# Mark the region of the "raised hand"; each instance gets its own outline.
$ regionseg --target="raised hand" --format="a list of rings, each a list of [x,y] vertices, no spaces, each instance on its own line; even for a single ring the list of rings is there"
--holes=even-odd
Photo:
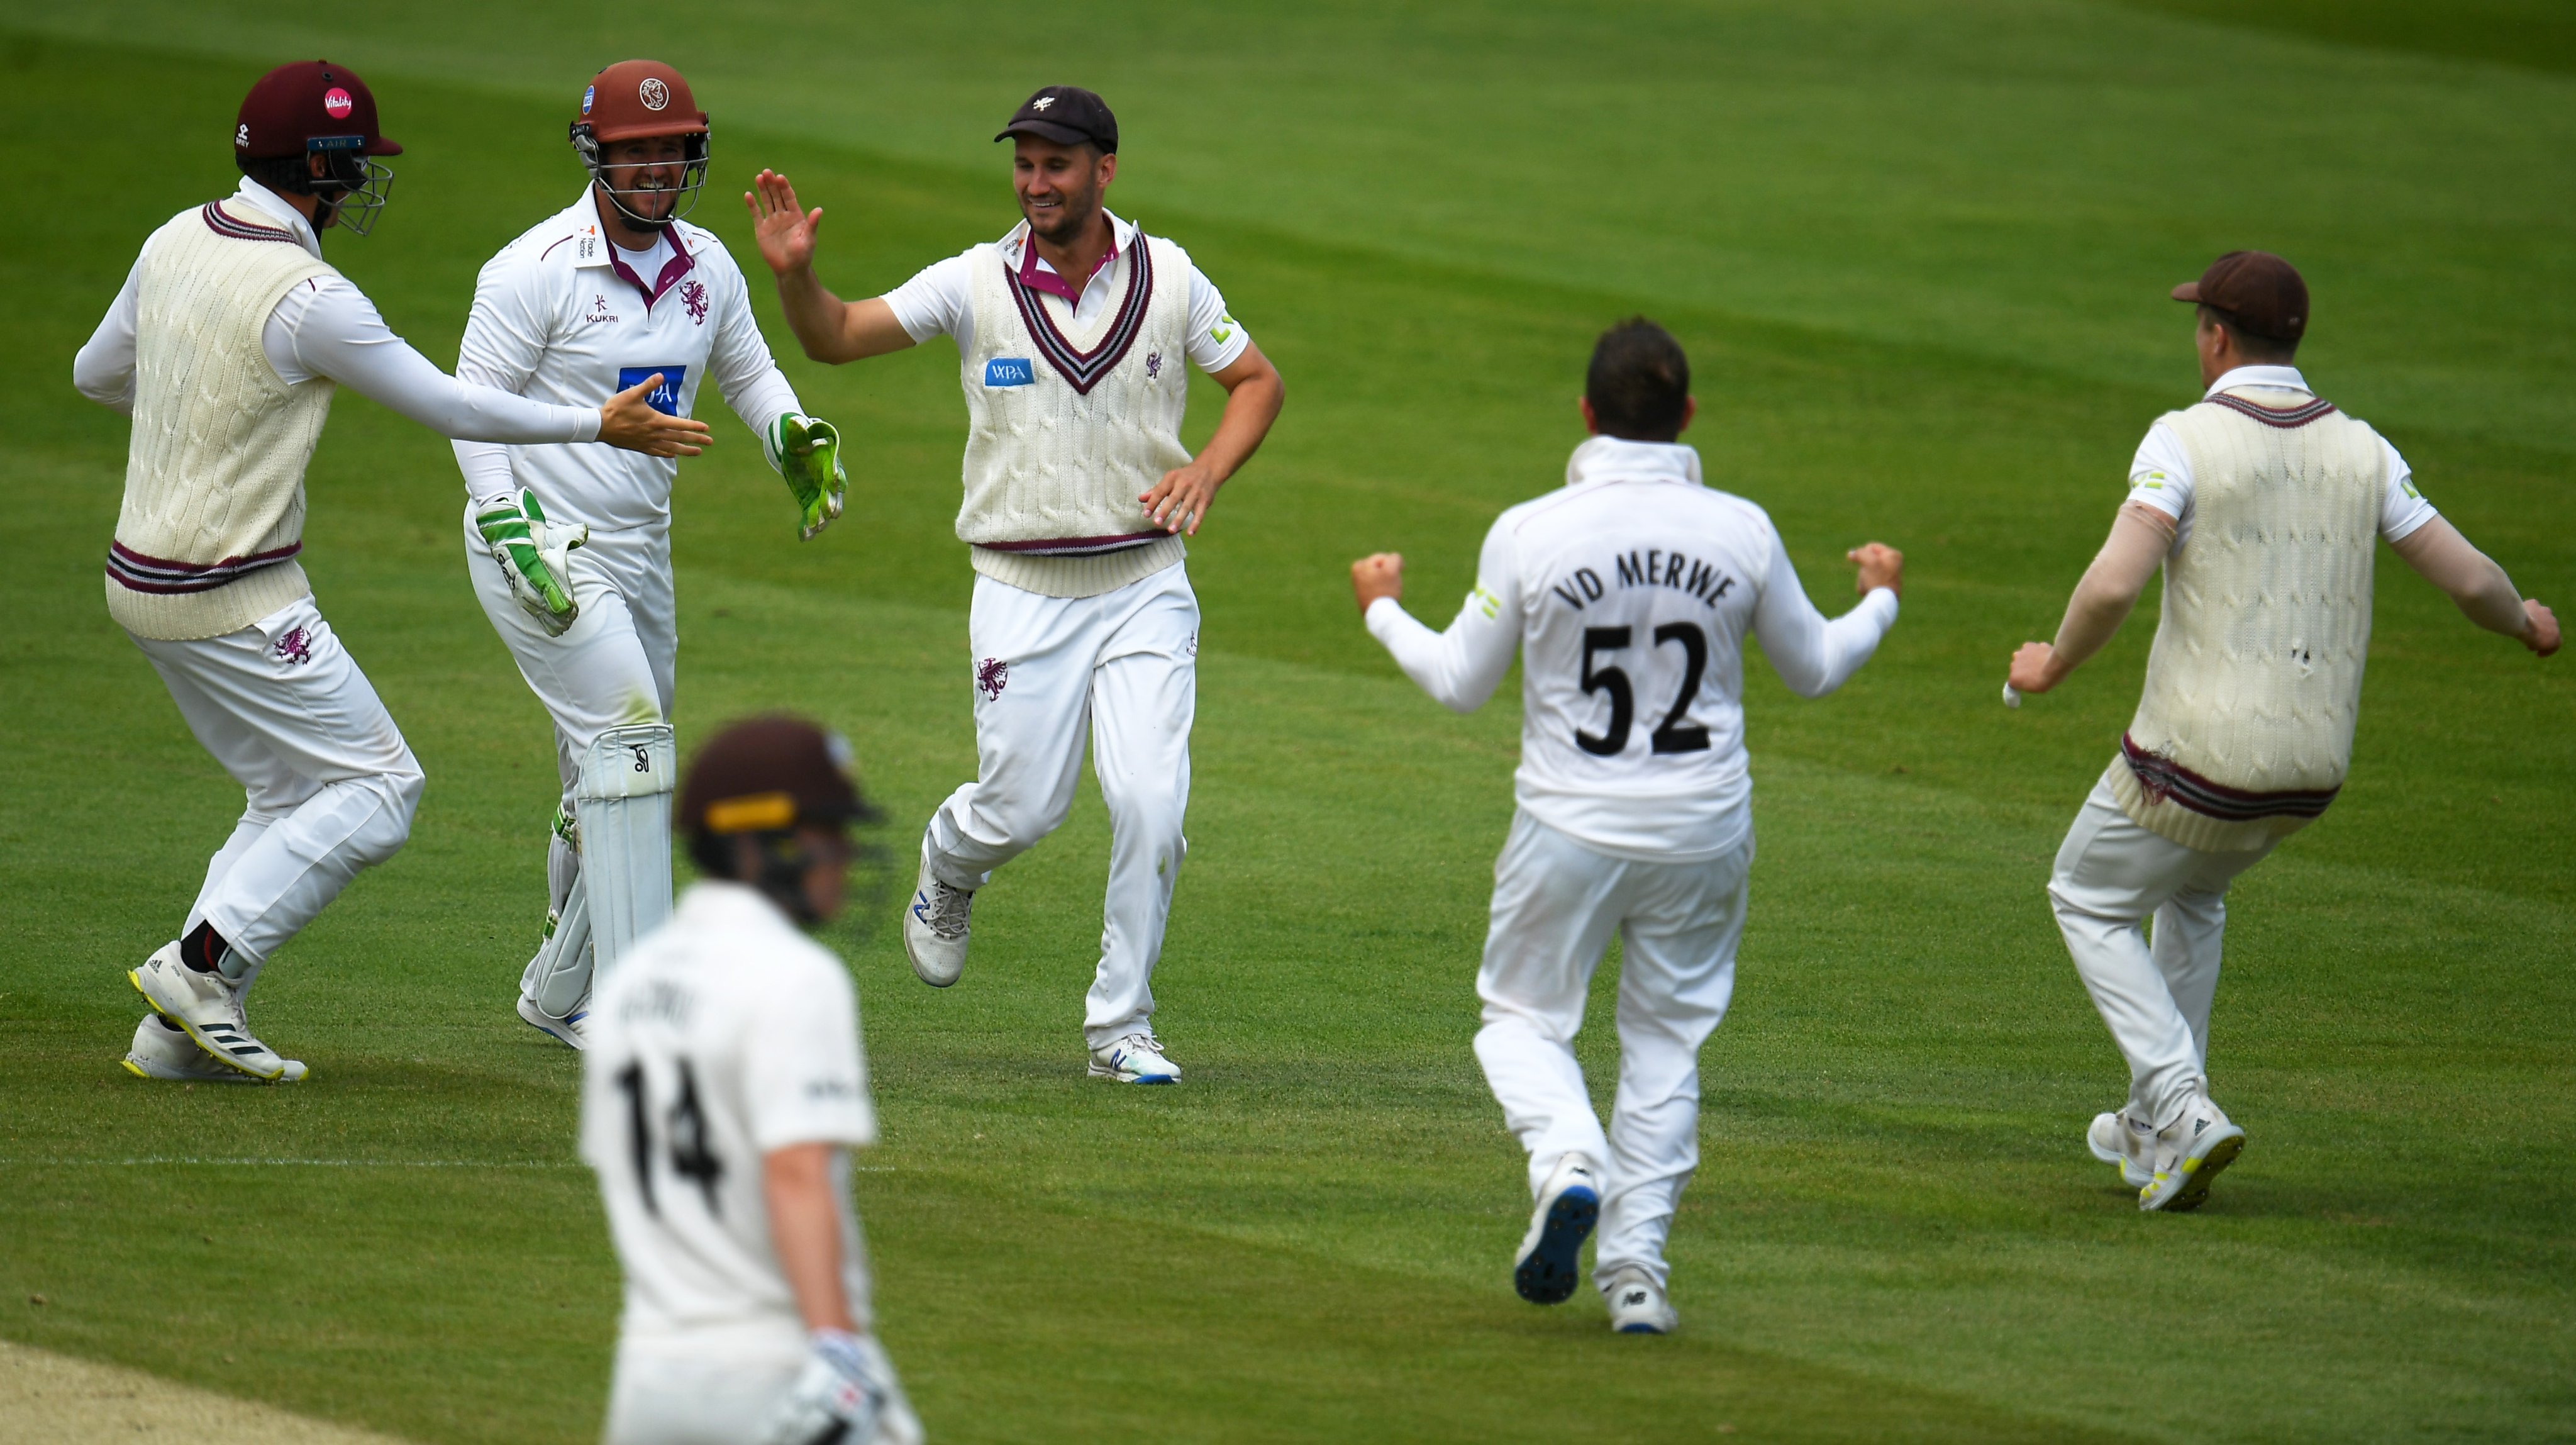
[[[764,261],[774,273],[785,275],[811,266],[822,209],[802,212],[791,184],[785,176],[764,168],[755,179],[754,189],[743,197],[754,221],[756,239]]]
[[[1379,598],[1401,599],[1403,559],[1399,553],[1378,553],[1351,563],[1351,576],[1356,602],[1364,616]]]
[[[1863,596],[1881,586],[1901,594],[1903,553],[1881,543],[1871,542],[1847,552],[1846,559],[1857,566],[1856,591]]]
[[[711,431],[705,423],[662,413],[651,406],[649,396],[663,383],[663,375],[657,372],[630,388],[618,393],[600,408],[602,421],[598,442],[656,457],[695,456],[711,441]]]
[[[2523,606],[2530,628],[2522,640],[2528,648],[2541,657],[2547,657],[2559,650],[2561,639],[2560,627],[2551,609],[2535,600],[2525,599]]]

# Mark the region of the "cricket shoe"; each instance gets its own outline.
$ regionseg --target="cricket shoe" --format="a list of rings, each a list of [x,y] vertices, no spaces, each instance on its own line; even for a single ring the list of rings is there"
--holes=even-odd
[[[517,1014],[523,1021],[578,1051],[586,1049],[586,1032],[585,1023],[589,1010],[589,992],[585,990],[582,1000],[567,1017],[558,1019],[546,1014],[536,1002],[522,993],[517,1000]]]
[[[1664,1290],[1640,1267],[1629,1265],[1616,1270],[1602,1291],[1609,1310],[1611,1330],[1625,1334],[1670,1334],[1677,1328],[1678,1317],[1670,1305]]]
[[[201,973],[180,962],[180,941],[174,940],[155,952],[141,967],[128,971],[129,980],[160,1015],[179,1027],[214,1060],[265,1082],[283,1078],[286,1061],[249,1032],[239,992],[218,973]]]
[[[1181,1080],[1180,1070],[1165,1057],[1158,1041],[1149,1030],[1128,1034],[1092,1051],[1088,1074],[1130,1084],[1178,1084]]]
[[[971,904],[974,890],[955,888],[935,876],[931,866],[926,841],[914,897],[907,906],[902,930],[907,956],[918,977],[931,986],[945,988],[954,984],[963,971],[969,941]]]
[[[1578,1257],[1584,1242],[1596,1226],[1600,1209],[1601,1185],[1597,1168],[1587,1155],[1569,1152],[1559,1160],[1538,1196],[1531,1222],[1516,1259],[1514,1282],[1518,1295],[1531,1303],[1546,1305],[1561,1303],[1572,1295],[1579,1280]]]
[[[156,1013],[148,1013],[139,1024],[131,1047],[121,1066],[136,1077],[163,1081],[256,1084],[263,1080],[214,1060],[181,1029]],[[277,1082],[301,1082],[308,1074],[302,1061],[287,1060]]]
[[[2204,1095],[2195,1095],[2180,1116],[2153,1135],[2154,1165],[2149,1183],[2140,1190],[2139,1206],[2142,1211],[2184,1212],[2198,1208],[2207,1199],[2213,1178],[2235,1161],[2245,1145],[2245,1135]]]
[[[2133,1130],[2123,1112],[2106,1112],[2096,1116],[2087,1131],[2087,1144],[2093,1156],[2104,1163],[2119,1166],[2123,1184],[2132,1189],[2143,1189],[2153,1181],[2153,1163],[2152,1134]]]

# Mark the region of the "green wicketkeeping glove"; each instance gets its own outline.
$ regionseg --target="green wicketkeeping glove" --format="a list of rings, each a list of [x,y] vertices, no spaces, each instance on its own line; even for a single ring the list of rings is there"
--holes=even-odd
[[[847,479],[838,456],[838,431],[826,421],[796,413],[787,413],[772,421],[763,439],[769,462],[780,471],[801,510],[799,540],[810,540],[842,514]]]
[[[523,488],[515,497],[500,498],[475,515],[479,533],[509,582],[513,596],[550,636],[561,636],[578,617],[568,569],[568,552],[587,543],[587,525],[548,523],[533,492]]]

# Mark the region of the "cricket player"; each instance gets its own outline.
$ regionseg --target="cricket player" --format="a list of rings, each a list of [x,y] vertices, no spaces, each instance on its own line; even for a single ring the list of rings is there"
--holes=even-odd
[[[579,1049],[594,971],[669,911],[671,878],[667,818],[677,637],[669,526],[677,461],[556,444],[456,444],[468,496],[463,522],[467,571],[484,611],[553,721],[561,793],[548,850],[548,913],[539,948],[522,972],[516,1010],[525,1022]],[[517,238],[483,267],[459,356],[459,378],[546,402],[580,406],[657,377],[650,397],[661,412],[690,417],[706,380],[762,441],[769,464],[782,471],[801,509],[800,535],[810,539],[840,513],[844,486],[835,430],[804,414],[753,320],[744,277],[715,234],[683,220],[704,186],[710,125],[680,73],[659,61],[635,59],[602,69],[583,90],[570,138],[589,176],[581,198]]]
[[[1217,492],[1258,447],[1284,402],[1283,381],[1185,251],[1104,209],[1118,163],[1118,123],[1099,95],[1071,86],[1049,86],[1030,96],[996,138],[1014,141],[1014,183],[1024,220],[1003,237],[926,268],[893,293],[845,304],[819,283],[811,267],[821,210],[802,212],[787,178],[764,171],[747,199],[789,320],[809,356],[835,364],[903,349],[944,333],[955,341],[970,424],[957,529],[977,572],[970,621],[979,778],[959,788],[929,820],[903,932],[916,974],[934,987],[953,985],[966,963],[972,898],[999,866],[1051,833],[1067,816],[1087,738],[1114,831],[1102,948],[1084,1019],[1092,1076],[1144,1085],[1180,1080],[1153,1030],[1150,979],[1160,954],[1174,881],[1183,859],[1200,612],[1182,561]],[[1229,392],[1221,422],[1195,459],[1179,440],[1188,392],[1184,358]]]
[[[799,719],[766,717],[729,727],[701,749],[680,799],[681,826],[701,875],[668,919],[601,979],[584,1062],[582,1156],[596,1170],[627,1288],[604,1441],[617,1445],[915,1445],[923,1433],[873,1332],[864,1248],[850,1204],[847,1150],[877,1139],[851,983],[838,957],[802,933],[839,912],[849,858],[846,825],[875,818],[846,773],[846,746]]]
[[[1476,710],[1522,653],[1524,726],[1515,818],[1499,858],[1478,991],[1484,1020],[1474,1047],[1508,1124],[1526,1149],[1535,1210],[1515,1262],[1516,1290],[1532,1303],[1559,1304],[1574,1292],[1583,1239],[1601,1224],[1594,1280],[1620,1333],[1667,1333],[1676,1327],[1663,1251],[1678,1198],[1697,1165],[1698,1052],[1730,1000],[1755,842],[1741,700],[1744,638],[1750,631],[1789,689],[1811,699],[1835,690],[1870,657],[1897,614],[1902,554],[1874,541],[1851,552],[1862,602],[1830,623],[1807,600],[1779,533],[1758,505],[1704,485],[1698,453],[1676,439],[1696,413],[1684,351],[1661,327],[1637,317],[1609,329],[1596,344],[1580,409],[1591,438],[1573,451],[1564,488],[1506,510],[1485,536],[1474,589],[1445,633],[1434,633],[1402,608],[1402,557],[1381,553],[1352,564],[1353,587],[1368,627],[1412,680],[1453,711]],[[1573,1048],[1591,979],[1614,932],[1625,938],[1617,1011],[1621,1066],[1609,1130],[1595,1116]]]
[[[2211,1099],[2206,1059],[2229,885],[2288,836],[2323,815],[2346,779],[2371,624],[2375,538],[2449,595],[2472,621],[2548,657],[2561,641],[2551,610],[2529,600],[2420,495],[2402,456],[2372,429],[2316,395],[2293,363],[2309,317],[2309,291],[2296,269],[2276,255],[2229,252],[2171,295],[2194,305],[2203,398],[2154,422],[2133,460],[2129,492],[2106,542],[2078,585],[2053,643],[2028,642],[2011,658],[2007,696],[2048,692],[2109,641],[2161,564],[2166,586],[2141,702],[2114,758],[2081,808],[2055,860],[2048,896],[2075,965],[2131,1071],[2126,1106],[2097,1116],[2087,1133],[2090,1150],[2137,1189],[2142,1211],[2196,1209],[2247,1137]]]
[[[123,503],[105,568],[107,609],[158,671],[194,736],[247,792],[244,815],[213,859],[179,936],[127,975],[151,1005],[124,1063],[137,1076],[169,1080],[294,1081],[307,1072],[250,1033],[243,1002],[261,967],[363,868],[389,859],[405,840],[424,777],[396,725],[316,605],[301,565],[305,470],[339,384],[445,435],[505,442],[603,443],[663,457],[695,452],[706,428],[653,410],[641,385],[566,406],[524,399],[449,378],[392,333],[365,296],[322,257],[318,234],[335,226],[364,236],[385,203],[396,144],[379,133],[372,93],[348,68],[320,61],[283,65],[259,79],[241,105],[230,142],[243,179],[234,194],[181,212],[148,238],[114,303],[73,364],[78,390],[133,417]]]

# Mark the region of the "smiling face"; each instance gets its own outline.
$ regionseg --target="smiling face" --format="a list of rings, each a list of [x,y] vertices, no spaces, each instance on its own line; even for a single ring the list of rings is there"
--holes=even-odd
[[[1101,213],[1103,193],[1116,174],[1116,154],[1104,154],[1088,145],[1065,145],[1036,136],[1019,135],[1015,139],[1014,189],[1033,233],[1053,246],[1071,246]]]
[[[667,222],[675,215],[687,180],[688,145],[681,135],[641,137],[602,144],[600,180],[632,214],[655,226]]]

